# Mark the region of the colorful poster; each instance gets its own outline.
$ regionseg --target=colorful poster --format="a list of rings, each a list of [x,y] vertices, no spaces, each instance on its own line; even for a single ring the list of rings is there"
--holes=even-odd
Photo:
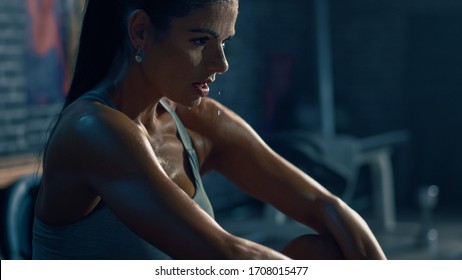
[[[25,63],[27,86],[27,91],[28,103],[31,105],[41,105],[61,102],[66,94],[70,81],[72,63],[77,42],[78,31],[80,24],[83,0],[26,0],[27,18],[27,49]]]

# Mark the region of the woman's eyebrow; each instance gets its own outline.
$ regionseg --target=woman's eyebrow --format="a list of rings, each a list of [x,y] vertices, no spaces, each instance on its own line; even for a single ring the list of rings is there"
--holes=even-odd
[[[219,34],[216,32],[210,29],[206,28],[193,28],[195,29],[190,29],[189,32],[198,33],[206,33],[215,38],[216,39],[220,38],[219,37]]]
[[[208,34],[216,39],[219,39],[220,35],[216,32],[210,29],[206,28],[193,28],[195,29],[190,29],[189,32],[198,33],[204,33]],[[227,38],[224,40],[230,40],[233,36],[234,38],[234,33]]]

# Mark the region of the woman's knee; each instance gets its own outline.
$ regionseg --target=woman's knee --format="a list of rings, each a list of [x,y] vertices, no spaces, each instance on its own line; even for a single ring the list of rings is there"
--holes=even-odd
[[[326,235],[307,234],[298,237],[289,242],[281,251],[284,254],[293,259],[315,259],[326,260],[345,259],[337,243],[332,236]]]

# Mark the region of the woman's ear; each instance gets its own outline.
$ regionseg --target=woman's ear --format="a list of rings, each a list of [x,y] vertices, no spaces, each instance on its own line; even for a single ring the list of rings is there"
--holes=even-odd
[[[146,41],[146,37],[148,29],[149,29],[150,23],[149,17],[145,11],[139,9],[136,10],[130,15],[128,23],[128,30],[129,38],[131,46],[135,49],[144,47]]]

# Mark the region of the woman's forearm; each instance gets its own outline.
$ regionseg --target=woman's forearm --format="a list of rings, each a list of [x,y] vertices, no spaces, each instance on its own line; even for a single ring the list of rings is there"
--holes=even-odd
[[[324,217],[327,228],[329,232],[337,242],[344,255],[347,259],[387,259],[382,249],[374,235],[367,224],[361,216],[342,201],[339,199],[335,199],[331,202],[326,202],[324,209]]]

